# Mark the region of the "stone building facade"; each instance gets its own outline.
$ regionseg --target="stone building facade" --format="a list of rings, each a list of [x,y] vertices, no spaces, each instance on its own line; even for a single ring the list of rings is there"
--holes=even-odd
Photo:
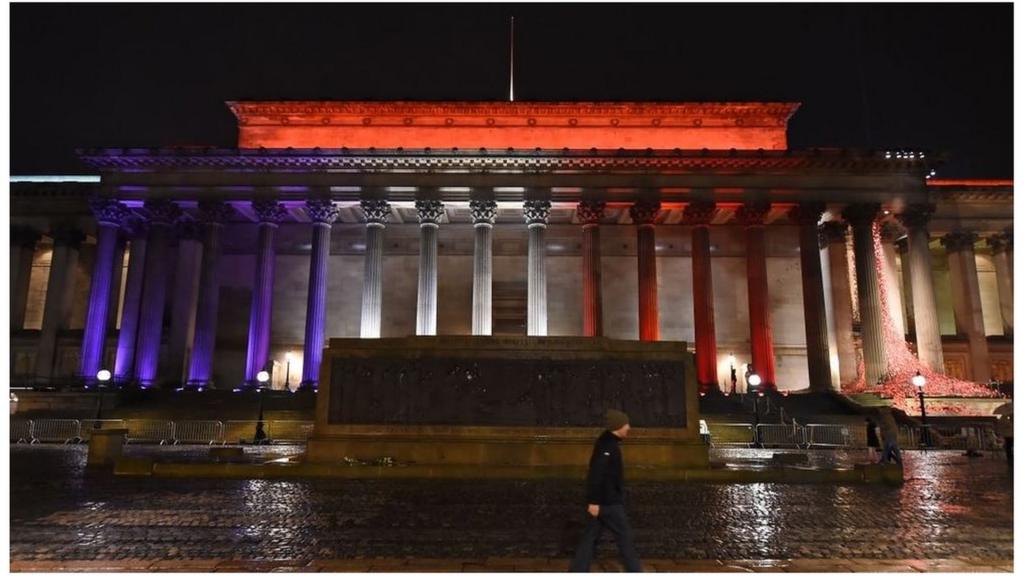
[[[925,365],[971,381],[1012,380],[1012,182],[930,179],[938,159],[917,151],[793,150],[786,145],[786,125],[797,104],[229,102],[239,122],[239,149],[84,149],[79,156],[99,178],[14,178],[12,187],[12,364],[16,381],[50,382],[91,377],[104,368],[126,381],[236,387],[268,369],[275,387],[315,385],[324,338],[456,334],[580,335],[622,339],[682,341],[697,353],[698,380],[707,387],[725,387],[732,366],[751,363],[768,384],[782,390],[832,390],[857,377],[860,360],[869,383],[885,372],[886,354],[882,332],[892,326],[907,337]],[[883,241],[876,259],[872,234],[876,223]],[[884,292],[894,313],[884,316],[878,301]]]

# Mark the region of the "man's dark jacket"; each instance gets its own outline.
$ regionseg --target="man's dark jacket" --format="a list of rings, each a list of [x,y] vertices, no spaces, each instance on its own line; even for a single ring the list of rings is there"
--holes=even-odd
[[[606,431],[596,440],[590,462],[587,483],[587,504],[614,505],[623,503],[623,461],[620,446],[621,439],[610,431]]]

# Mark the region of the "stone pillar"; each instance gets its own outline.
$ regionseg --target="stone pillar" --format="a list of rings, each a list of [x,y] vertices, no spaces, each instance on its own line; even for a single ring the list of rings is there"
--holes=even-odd
[[[24,325],[34,253],[41,235],[36,231],[25,227],[13,227],[11,233],[11,330],[22,330]]]
[[[526,200],[524,204],[524,215],[528,228],[528,336],[547,336],[547,328],[546,270],[545,265],[545,254],[546,250],[545,233],[550,210],[550,202],[545,200]]]
[[[139,219],[133,219],[129,229],[129,262],[121,322],[119,330],[114,375],[115,379],[122,382],[131,379],[134,373],[135,357],[138,329],[141,307],[147,246],[148,227]]]
[[[896,253],[896,241],[903,235],[900,227],[893,222],[888,221],[881,224],[880,235],[882,254],[881,266],[885,273],[885,290],[887,295],[890,318],[897,333],[904,338],[907,332],[903,315],[903,301],[900,286],[900,275],[897,268]]]
[[[898,217],[907,230],[908,257],[903,266],[909,268],[910,279],[910,299],[913,303],[914,331],[916,345],[919,360],[936,373],[944,373],[943,350],[934,287],[934,283],[927,225],[934,207],[926,205],[909,206]]]
[[[717,354],[715,330],[713,289],[711,263],[709,225],[715,214],[717,208],[713,202],[694,202],[687,205],[683,214],[684,223],[692,226],[692,247],[693,297],[695,332],[696,374],[699,385],[703,391],[718,387],[717,368]]]
[[[139,320],[135,359],[134,375],[140,386],[149,387],[157,381],[167,282],[167,255],[172,223],[180,216],[180,210],[177,205],[167,199],[146,201],[144,206],[149,222],[141,306]]]
[[[905,321],[905,327],[908,341],[916,341],[915,321],[914,319],[912,289],[912,277],[910,272],[909,239],[905,236],[896,242],[896,251],[899,255],[901,264],[901,274],[899,281],[902,288],[902,298],[903,310]]]
[[[416,200],[416,205],[420,226],[420,243],[419,266],[417,301],[417,335],[436,335],[437,309],[437,242],[438,226],[445,212],[442,202],[435,200]]]
[[[822,224],[819,228],[819,242],[824,245],[828,255],[829,267],[830,294],[839,372],[840,384],[854,381],[857,376],[857,359],[853,336],[853,311],[848,263],[846,234],[847,226],[846,222],[830,221]]]
[[[642,201],[634,204],[630,209],[630,215],[637,228],[639,316],[639,340],[644,341],[657,341],[659,337],[659,325],[657,283],[655,227],[655,220],[661,209],[660,202],[654,201]]]
[[[583,336],[599,337],[603,335],[603,318],[601,289],[602,277],[601,264],[600,223],[604,216],[605,202],[601,201],[586,200],[579,203],[576,211],[577,217],[582,225],[583,295]]]
[[[1001,316],[1003,325],[1004,335],[1011,338],[1013,334],[1013,294],[1012,229],[1007,229],[1005,232],[988,237],[987,241],[992,251],[996,274]]]
[[[971,232],[958,231],[945,235],[940,241],[948,253],[955,320],[958,334],[966,336],[968,340],[970,379],[978,383],[987,383],[991,378],[991,366],[983,322],[981,302],[974,247],[977,237]]]
[[[35,371],[38,378],[47,379],[54,377],[57,341],[59,332],[68,328],[73,304],[75,272],[77,265],[79,248],[85,234],[76,229],[57,229],[51,234],[54,244],[44,306],[42,326],[37,352]]]
[[[318,382],[325,336],[327,282],[331,241],[331,228],[339,213],[338,208],[329,200],[309,200],[306,206],[312,222],[312,245],[306,317],[301,387],[316,387]]]
[[[887,358],[885,353],[884,330],[879,290],[880,290],[873,235],[873,225],[880,208],[879,204],[861,204],[848,206],[843,213],[844,218],[851,223],[854,237],[854,253],[861,325],[862,342],[865,370],[865,381],[867,386],[875,386],[887,371]]]
[[[818,223],[825,209],[824,203],[802,203],[791,215],[799,227],[800,256],[809,383],[811,391],[824,392],[832,389],[832,378],[829,345],[828,325],[819,246]]]
[[[492,284],[493,280],[492,231],[497,212],[497,203],[490,200],[471,200],[470,205],[474,228],[473,306],[472,311],[472,335],[492,335]]]
[[[97,244],[95,260],[93,268],[80,363],[80,374],[88,382],[94,381],[97,373],[101,368],[109,368],[102,365],[106,342],[109,313],[111,301],[111,283],[113,279],[114,258],[118,242],[119,230],[129,215],[128,210],[119,202],[109,199],[96,199],[89,203],[97,221]]]
[[[745,228],[749,317],[751,340],[751,357],[755,372],[761,376],[763,388],[772,389],[776,387],[774,350],[769,305],[766,260],[766,248],[764,219],[771,207],[770,203],[749,203],[742,206],[736,213],[738,220]]]
[[[269,356],[272,310],[272,304],[275,256],[274,236],[279,223],[284,219],[286,212],[283,206],[274,200],[259,200],[252,203],[259,220],[254,284],[249,326],[245,378],[246,385],[257,386],[257,374],[266,368]]]
[[[169,351],[167,364],[161,371],[161,379],[167,382],[182,383],[188,380],[191,349],[195,332],[198,300],[200,288],[203,247],[201,241],[202,232],[198,223],[190,219],[179,219],[177,223],[178,241],[178,251],[172,301],[172,314],[168,345]]]
[[[222,247],[221,236],[225,221],[235,212],[230,206],[221,202],[200,202],[199,206],[202,225],[203,244],[196,317],[188,377],[189,384],[202,387],[210,384],[213,380],[213,364],[218,320]]]
[[[362,200],[361,206],[366,218],[366,243],[364,261],[364,275],[362,296],[360,338],[380,338],[381,332],[383,251],[383,234],[391,208],[385,200]]]
[[[118,309],[122,299],[122,284],[124,268],[123,265],[126,246],[127,244],[124,232],[124,225],[119,231],[116,242],[112,260],[113,264],[111,268],[111,301],[108,307],[107,326],[108,334],[117,330]],[[126,215],[125,224],[129,221],[131,217],[130,211],[126,211]]]

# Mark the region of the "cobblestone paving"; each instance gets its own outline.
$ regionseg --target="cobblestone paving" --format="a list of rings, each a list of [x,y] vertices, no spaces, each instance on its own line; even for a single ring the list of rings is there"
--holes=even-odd
[[[331,566],[340,571],[346,559],[380,560],[381,565],[407,558],[432,558],[468,569],[478,565],[466,559],[491,559],[491,569],[503,559],[525,558],[559,567],[575,545],[574,521],[581,521],[583,488],[577,481],[325,480],[257,480],[120,478],[84,470],[85,448],[58,446],[11,446],[11,568],[83,564],[98,570],[96,562],[136,562],[141,569],[166,564],[208,570],[234,560],[265,563],[260,566]],[[1012,560],[1012,480],[1004,460],[995,456],[973,459],[951,452],[907,453],[906,482],[901,488],[878,485],[831,485],[630,483],[626,499],[638,548],[643,558],[668,559],[683,558],[704,563],[702,571],[734,561],[753,561],[786,560],[817,570],[829,569],[815,559],[844,560],[843,570],[853,569],[858,563],[910,559],[942,561],[1007,564]],[[128,455],[174,451],[177,457],[197,457],[204,449],[129,446]],[[863,459],[861,453],[815,452],[815,461],[847,464]],[[751,450],[718,451],[712,456],[734,458],[764,456]],[[601,557],[615,557],[614,545],[604,542]],[[300,449],[272,447],[274,453],[294,453]],[[778,570],[786,566],[769,562],[759,567]]]

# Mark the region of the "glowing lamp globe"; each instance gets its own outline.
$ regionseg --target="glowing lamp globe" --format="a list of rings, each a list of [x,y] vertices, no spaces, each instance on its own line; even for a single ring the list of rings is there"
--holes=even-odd
[[[110,370],[103,369],[98,371],[96,375],[96,379],[101,382],[106,382],[110,380],[112,376]]]
[[[755,387],[760,385],[761,381],[761,377],[758,374],[754,373],[755,374],[751,374],[748,380],[750,385]]]
[[[923,389],[926,383],[925,377],[919,371],[911,378],[911,382],[919,391]]]
[[[270,378],[269,373],[265,370],[258,372],[256,376],[258,382],[263,383],[268,382]]]

